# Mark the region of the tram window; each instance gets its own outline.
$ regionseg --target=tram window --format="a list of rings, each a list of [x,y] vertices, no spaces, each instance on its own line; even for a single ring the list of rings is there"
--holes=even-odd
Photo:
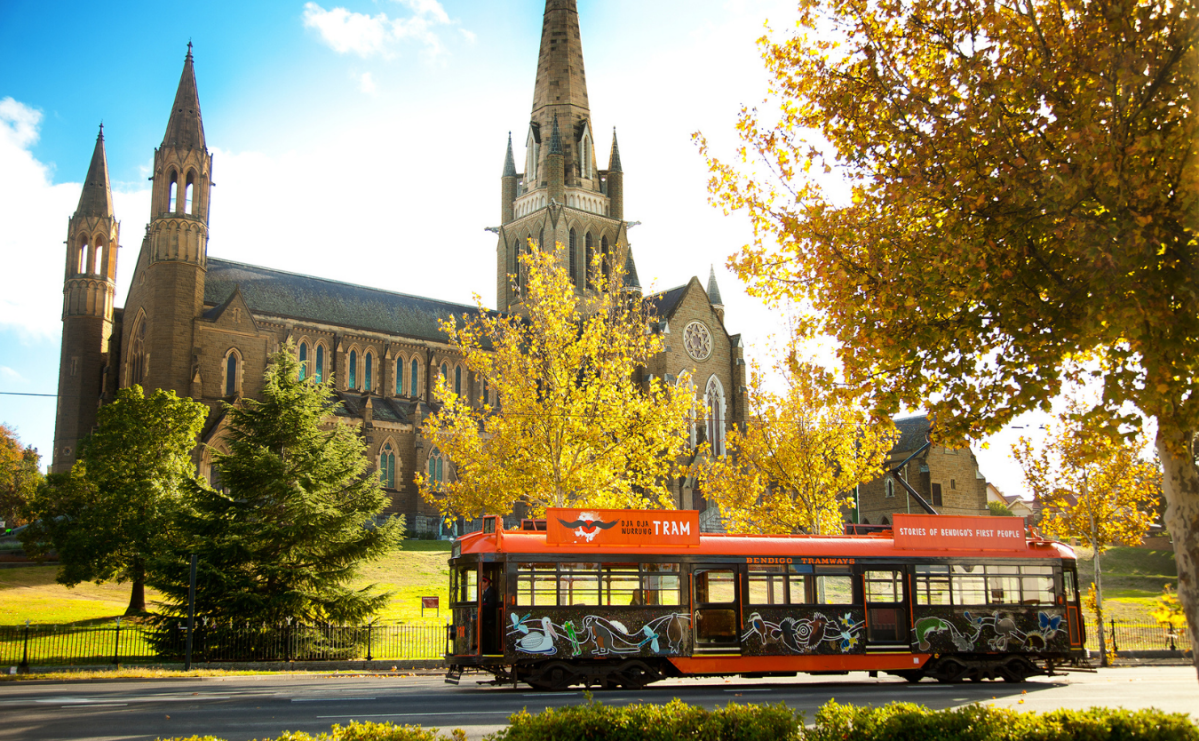
[[[599,564],[593,563],[564,563],[559,565],[560,571],[560,591],[558,604],[564,606],[572,605],[579,606],[594,606],[600,603],[599,599],[600,595]]]
[[[680,565],[675,563],[641,564],[642,579],[641,583],[646,605],[653,605],[676,606],[681,604],[680,593],[680,580],[679,575]]]
[[[811,565],[792,565],[787,566],[788,574],[789,604],[809,604],[814,602],[814,597],[809,597],[809,591],[814,595],[815,585],[814,578],[812,577],[813,569]]]
[[[455,587],[455,594],[459,603],[468,602],[475,602],[477,599],[477,579],[478,575],[476,566],[471,565],[460,567],[456,570]]]
[[[1028,605],[1049,605],[1054,603],[1053,576],[1034,575],[1036,576],[1023,576],[1022,581],[1022,603]]]
[[[1063,572],[1064,579],[1066,599],[1072,604],[1078,601],[1078,594],[1074,572],[1068,571]]]
[[[951,601],[949,567],[942,565],[917,565],[915,581],[916,601],[917,605],[949,605]]]
[[[696,601],[704,604],[723,603],[735,603],[735,572],[731,570],[700,571],[695,577]]]
[[[785,566],[755,565],[750,565],[748,576],[748,596],[747,603],[757,605],[780,605],[786,603],[785,587],[786,575]]]
[[[952,575],[953,605],[983,605],[987,604],[986,580],[983,574],[983,567],[975,564],[955,565],[951,567]]]
[[[601,604],[616,606],[638,606],[646,604],[646,597],[641,588],[640,577],[636,564],[603,564],[601,580]]]
[[[558,606],[557,580],[556,564],[539,564],[526,563],[518,565],[517,576],[517,606]]]
[[[865,585],[867,602],[897,603],[902,601],[903,592],[902,581],[904,572],[897,570],[873,570],[865,572]]]
[[[1020,594],[1020,580],[1018,576],[1003,573],[995,574],[991,571],[994,567],[988,566],[987,573],[988,604],[1017,604],[1021,601]]]

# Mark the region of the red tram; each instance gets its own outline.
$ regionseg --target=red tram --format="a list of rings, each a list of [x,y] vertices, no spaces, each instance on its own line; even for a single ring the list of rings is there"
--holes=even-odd
[[[844,673],[850,671],[888,672],[916,682],[927,676],[943,682],[990,679],[1018,682],[1064,664],[1078,664],[1085,655],[1074,552],[1060,543],[1027,538],[1020,518],[896,515],[892,532],[850,536],[701,535],[696,511],[549,510],[545,530],[504,531],[499,517],[485,517],[483,530],[456,539],[450,563],[452,620],[446,657],[452,683],[466,670],[490,672],[501,682],[524,682],[537,689],[562,689],[573,685],[638,687],[667,677],[713,675],[770,676]]]

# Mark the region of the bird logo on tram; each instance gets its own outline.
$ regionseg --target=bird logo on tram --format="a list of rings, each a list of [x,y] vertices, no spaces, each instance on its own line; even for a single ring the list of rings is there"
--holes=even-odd
[[[581,512],[578,519],[568,522],[560,518],[556,518],[562,526],[574,531],[576,536],[585,540],[590,543],[601,530],[607,530],[618,525],[621,521],[603,522],[595,513]]]

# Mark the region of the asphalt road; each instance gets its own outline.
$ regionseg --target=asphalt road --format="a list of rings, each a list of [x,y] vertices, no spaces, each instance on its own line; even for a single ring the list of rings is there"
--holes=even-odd
[[[0,739],[44,740],[85,739],[150,739],[207,734],[232,741],[272,738],[289,729],[315,734],[354,720],[464,729],[471,740],[500,729],[511,713],[525,707],[531,712],[583,702],[583,692],[545,693],[477,684],[469,674],[460,686],[446,685],[440,676],[396,677],[338,677],[278,676],[172,680],[10,683],[0,684]],[[811,716],[827,700],[864,705],[906,700],[937,709],[977,702],[1040,711],[1063,707],[1081,708],[1099,705],[1132,709],[1154,707],[1173,712],[1188,712],[1199,722],[1199,687],[1193,667],[1135,667],[1104,670],[1098,673],[1036,678],[1022,685],[992,682],[945,685],[927,681],[912,685],[897,679],[854,673],[840,678],[802,677],[791,680],[672,680],[637,691],[616,690],[595,692],[595,699],[608,704],[664,703],[676,698],[710,708],[732,703],[784,703]]]

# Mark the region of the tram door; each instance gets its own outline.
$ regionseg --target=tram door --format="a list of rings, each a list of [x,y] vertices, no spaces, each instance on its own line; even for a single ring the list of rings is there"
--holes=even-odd
[[[502,655],[504,651],[502,638],[505,608],[505,597],[507,586],[502,563],[483,563],[480,581],[480,614],[479,618],[481,651],[482,655]]]
[[[900,566],[866,569],[863,573],[867,629],[867,648],[883,649],[896,648],[907,648],[910,644],[908,619],[906,570]]]
[[[692,570],[693,618],[693,632],[696,652],[735,653],[740,652],[738,567],[731,565],[696,565]]]

